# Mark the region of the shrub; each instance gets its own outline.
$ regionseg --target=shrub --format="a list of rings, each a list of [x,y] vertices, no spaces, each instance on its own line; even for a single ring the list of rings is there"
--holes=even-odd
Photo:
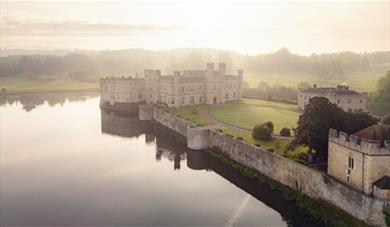
[[[261,145],[256,143],[255,146],[257,147],[261,147]]]
[[[289,136],[287,137],[291,136],[291,132],[290,128],[285,127],[281,129],[280,134],[282,136]]]
[[[243,140],[243,137],[239,136],[238,135],[237,140]]]
[[[267,151],[272,152],[274,152],[274,149],[272,148],[268,148]]]
[[[273,132],[274,128],[274,124],[270,121],[266,122],[263,124],[265,125],[271,130],[271,134]]]
[[[256,125],[253,130],[252,135],[253,138],[263,140],[271,140],[272,138],[272,132],[268,126],[264,124],[259,124],[261,125]]]
[[[382,118],[382,123],[385,124],[390,124],[390,113],[386,115],[385,115],[383,119]]]

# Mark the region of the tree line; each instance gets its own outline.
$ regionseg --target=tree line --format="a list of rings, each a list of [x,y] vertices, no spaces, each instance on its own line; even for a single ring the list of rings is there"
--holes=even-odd
[[[4,56],[0,58],[0,77],[19,77],[24,76],[36,78],[45,77],[61,76],[83,81],[89,80],[96,81],[102,76],[115,75],[141,74],[145,68],[161,69],[168,74],[175,70],[195,69],[204,68],[205,62],[227,62],[227,71],[233,72],[238,68],[242,68],[249,73],[304,73],[320,77],[326,80],[341,78],[348,72],[367,70],[374,70],[378,68],[389,67],[390,61],[390,51],[367,53],[344,52],[327,54],[313,54],[309,56],[302,56],[291,53],[287,48],[283,48],[273,53],[253,56],[243,55],[233,52],[211,49],[178,49],[163,51],[151,51],[140,49],[134,49],[110,51],[86,52],[88,51],[71,52],[64,55],[41,54],[27,55],[16,55]]]

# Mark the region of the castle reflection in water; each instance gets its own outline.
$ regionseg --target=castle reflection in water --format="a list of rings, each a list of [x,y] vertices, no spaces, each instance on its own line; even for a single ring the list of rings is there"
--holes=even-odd
[[[230,182],[248,193],[257,199],[276,210],[293,226],[322,226],[317,223],[302,217],[298,210],[294,205],[285,200],[280,192],[271,189],[267,186],[260,183],[258,180],[245,177],[239,172],[215,158],[211,157],[207,152],[201,151],[195,151],[188,149],[185,145],[172,135],[168,133],[166,129],[156,124],[144,121],[140,121],[137,114],[133,116],[124,115],[119,113],[107,112],[101,109],[101,131],[104,134],[126,138],[138,137],[144,135],[146,144],[156,143],[155,160],[159,161],[164,158],[173,162],[173,170],[179,170],[184,161],[189,169],[197,171],[213,171]]]
[[[141,121],[138,119],[138,115],[132,116],[122,115],[119,113],[109,112],[101,109],[101,127],[102,133],[127,138],[138,137],[145,134],[145,141],[147,144],[156,143],[156,161],[159,161],[164,158],[173,162],[173,168],[176,170],[180,169],[182,162],[187,161],[187,165],[190,169],[197,170],[208,170],[207,165],[208,159],[207,161],[208,156],[205,152],[193,151],[189,149],[183,144],[171,135],[167,134],[165,129],[145,121]]]

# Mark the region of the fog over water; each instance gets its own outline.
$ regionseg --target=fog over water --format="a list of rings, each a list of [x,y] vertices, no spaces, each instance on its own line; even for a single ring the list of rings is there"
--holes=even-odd
[[[0,108],[1,113],[0,156],[1,163],[0,196],[0,222],[1,226],[14,225],[115,225],[138,226],[285,226],[289,223],[295,226],[310,226],[314,225],[308,218],[298,213],[295,207],[283,200],[281,195],[258,183],[244,177],[203,152],[189,150],[172,138],[162,129],[140,121],[137,117],[119,116],[113,113],[107,113],[99,109],[99,96],[81,94],[79,101],[74,95],[71,102],[66,97],[57,104],[44,102],[32,109],[22,108],[29,103],[25,100],[23,105],[17,100],[3,99]]]

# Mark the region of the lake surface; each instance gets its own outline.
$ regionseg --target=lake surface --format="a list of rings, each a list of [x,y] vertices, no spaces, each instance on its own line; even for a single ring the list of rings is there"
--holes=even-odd
[[[297,212],[296,208],[284,200],[281,195],[254,181],[246,178],[201,151],[192,151],[187,149],[162,129],[140,122],[137,117],[133,117],[100,111],[98,94],[79,94],[57,94],[2,97],[0,112],[1,121],[0,148],[1,175],[0,182],[0,222],[1,226],[12,225],[58,225],[145,226],[318,226],[306,217]]]

